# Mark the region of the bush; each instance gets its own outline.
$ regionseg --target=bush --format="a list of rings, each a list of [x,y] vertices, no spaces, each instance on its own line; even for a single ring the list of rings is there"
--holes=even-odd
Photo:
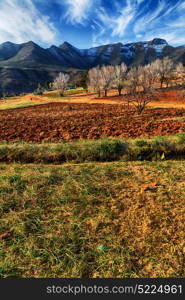
[[[43,91],[36,91],[32,94],[37,95],[42,95],[43,93]]]
[[[180,143],[185,143],[185,133],[180,133],[176,136],[178,136]]]
[[[136,140],[135,145],[139,147],[141,147],[148,146],[148,142],[144,140]]]
[[[82,151],[81,155],[81,159],[83,160],[92,161],[110,161],[119,160],[121,156],[122,156],[127,153],[128,145],[122,141],[114,140],[101,140],[99,141],[95,141],[91,146],[87,144]]]

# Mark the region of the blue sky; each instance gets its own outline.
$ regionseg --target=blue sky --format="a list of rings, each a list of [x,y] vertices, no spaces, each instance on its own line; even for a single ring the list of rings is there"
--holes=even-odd
[[[31,40],[46,48],[53,44],[59,45],[66,41],[79,48],[88,48],[104,44],[120,42],[125,43],[136,41],[141,41],[150,40],[156,37],[164,38],[171,44],[175,46],[185,44],[185,0],[0,0],[0,43],[7,41],[19,43],[26,42]]]

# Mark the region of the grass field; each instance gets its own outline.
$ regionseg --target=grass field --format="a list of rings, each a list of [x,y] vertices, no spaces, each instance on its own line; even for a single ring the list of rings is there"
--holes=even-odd
[[[11,277],[148,277],[181,277],[185,276],[184,259],[185,248],[184,239],[185,187],[185,161],[169,161],[167,162],[121,162],[81,164],[77,165],[67,164],[62,166],[13,164],[9,166],[1,163],[0,168],[0,190],[1,194],[0,207],[1,218],[0,223],[0,276],[4,278]]]

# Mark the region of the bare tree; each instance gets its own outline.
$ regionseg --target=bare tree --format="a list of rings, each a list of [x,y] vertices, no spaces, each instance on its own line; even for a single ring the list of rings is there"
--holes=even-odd
[[[59,74],[55,79],[53,83],[53,88],[59,91],[59,95],[63,97],[69,81],[69,77],[70,78],[68,74],[60,73]]]
[[[141,114],[146,108],[149,103],[154,99],[155,99],[155,98],[152,93],[147,93],[147,94],[144,92],[139,92],[141,93],[137,93],[134,97],[131,102],[134,106],[138,114]]]
[[[185,72],[185,68],[183,64],[182,63],[178,63],[176,66],[175,72],[176,71],[178,73],[184,73]]]
[[[126,78],[127,66],[123,63],[120,65],[114,66],[114,82],[118,90],[119,96],[121,96],[122,90],[125,84],[124,82]]]
[[[127,72],[127,77],[129,93],[132,94],[136,94],[137,92],[140,81],[140,69],[137,67],[133,67],[133,69],[132,67],[128,73]]]
[[[176,80],[180,80],[181,84],[184,85],[185,83],[185,68],[183,64],[181,63],[180,63],[176,65],[175,74],[176,72]]]
[[[135,94],[142,91],[143,93],[150,92],[153,88],[154,90],[154,83],[156,82],[157,78],[157,73],[155,65],[153,63],[143,66],[135,67],[130,70],[127,77],[131,93],[134,94]]]
[[[100,74],[101,78],[100,80],[101,88],[104,92],[105,93],[105,97],[107,97],[107,91],[111,89],[114,82],[114,67],[112,66],[102,66],[100,69]]]
[[[156,67],[155,62],[152,63],[147,65],[140,68],[141,75],[140,78],[140,84],[142,85],[143,89],[143,91],[150,91],[150,90],[155,88],[155,83],[157,82],[158,78],[158,73]]]
[[[158,74],[161,88],[162,88],[164,83],[166,82],[167,86],[168,86],[171,80],[172,76],[172,72],[173,72],[175,68],[174,63],[170,58],[166,57],[161,60],[157,59],[155,62],[155,69]]]
[[[150,67],[148,66],[139,66],[138,69],[138,74],[139,72],[138,80],[139,90],[140,92],[142,88],[143,93],[145,93],[151,89],[151,84],[149,79],[151,78],[149,78],[150,72]]]
[[[99,66],[94,68],[93,68],[89,70],[88,75],[88,89],[91,90],[95,91],[97,92],[99,97],[101,96],[101,75],[100,68]]]

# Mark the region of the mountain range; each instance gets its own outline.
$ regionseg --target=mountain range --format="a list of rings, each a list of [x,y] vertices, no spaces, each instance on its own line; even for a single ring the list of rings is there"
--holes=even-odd
[[[67,72],[72,74],[72,78],[79,77],[86,70],[98,65],[106,65],[110,64],[115,65],[124,62],[128,67],[142,65],[149,63],[157,58],[161,58],[168,56],[176,62],[180,62],[185,63],[185,46],[174,47],[169,45],[166,40],[157,38],[156,38],[151,41],[140,42],[124,44],[120,43],[105,45],[88,49],[79,49],[66,42],[58,47],[53,45],[49,48],[45,49],[31,41],[26,43],[18,44],[7,42],[0,44],[0,93],[6,92],[10,94],[34,91],[33,90],[37,87],[39,82],[43,85],[46,81],[51,81],[56,77],[59,72]]]

